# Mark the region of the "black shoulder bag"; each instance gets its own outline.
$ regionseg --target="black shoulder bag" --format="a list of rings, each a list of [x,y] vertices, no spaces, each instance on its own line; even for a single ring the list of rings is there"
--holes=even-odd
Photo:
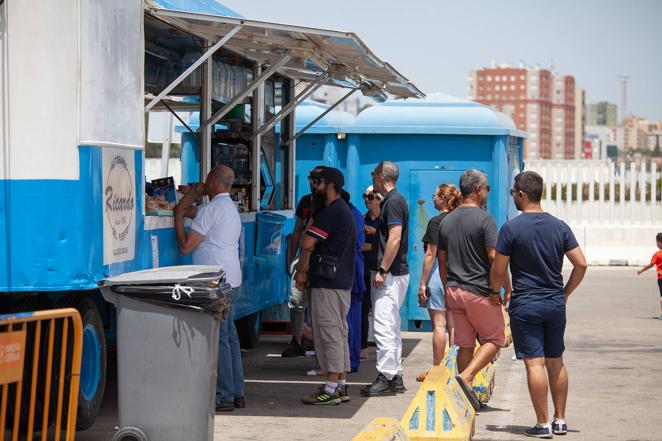
[[[316,270],[316,276],[322,279],[330,280],[334,280],[336,276],[339,263],[339,258],[335,256],[326,254],[328,255],[320,255],[318,258]]]

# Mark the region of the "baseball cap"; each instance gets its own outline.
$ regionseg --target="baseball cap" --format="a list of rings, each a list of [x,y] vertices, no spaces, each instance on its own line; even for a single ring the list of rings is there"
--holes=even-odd
[[[329,183],[333,183],[337,187],[341,188],[344,184],[344,177],[342,173],[339,169],[330,167],[326,167],[321,170],[312,172],[311,175],[313,178],[322,179]]]

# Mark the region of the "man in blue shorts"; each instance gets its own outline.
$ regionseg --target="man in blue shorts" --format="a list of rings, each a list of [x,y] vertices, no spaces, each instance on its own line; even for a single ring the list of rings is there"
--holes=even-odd
[[[566,433],[565,411],[568,389],[568,375],[562,359],[566,318],[566,304],[569,296],[581,283],[587,268],[584,256],[573,233],[566,223],[543,211],[540,204],[543,186],[543,179],[536,172],[526,171],[517,175],[511,193],[517,208],[523,213],[503,225],[498,236],[495,259],[491,272],[492,292],[502,289],[509,262],[513,280],[513,290],[509,308],[511,329],[517,358],[523,359],[526,367],[529,391],[537,419],[537,425],[525,431],[524,435],[540,438],[552,438],[553,434],[562,435]],[[573,269],[567,283],[563,285],[562,269],[564,256],[572,263]],[[547,390],[550,389],[554,406],[554,421],[549,423]]]

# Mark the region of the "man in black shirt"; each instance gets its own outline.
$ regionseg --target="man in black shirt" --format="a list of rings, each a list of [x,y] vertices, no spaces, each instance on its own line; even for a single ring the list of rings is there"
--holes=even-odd
[[[360,391],[363,396],[379,396],[403,393],[405,389],[402,378],[402,367],[401,362],[402,346],[400,330],[400,308],[406,296],[409,280],[409,272],[407,261],[409,212],[407,202],[395,187],[399,174],[398,168],[394,163],[385,161],[377,165],[373,173],[373,184],[375,191],[384,196],[379,217],[379,224],[373,244],[376,248],[376,260],[375,267],[371,268],[373,284],[372,293],[375,343],[377,347],[377,359],[376,366],[379,373],[374,382]]]
[[[313,200],[313,196],[314,188],[312,175],[320,171],[325,167],[319,166],[312,170],[308,178],[311,193],[303,196],[298,203],[295,212],[296,221],[294,229],[289,239],[287,249],[287,267],[288,271],[299,250],[302,235],[305,231],[314,211]],[[302,296],[302,304],[290,309],[292,333],[292,339],[288,346],[284,349],[281,355],[283,357],[291,357],[304,356],[306,351],[303,340],[303,330],[305,319],[305,311],[308,306],[310,294],[306,288]]]
[[[326,385],[302,400],[304,404],[321,405],[349,401],[346,383],[346,375],[351,369],[349,356],[347,316],[350,308],[351,292],[355,275],[356,239],[356,227],[353,215],[349,207],[340,197],[345,178],[337,168],[326,168],[312,175],[315,188],[314,199],[324,205],[315,214],[312,224],[308,229],[302,240],[300,257],[295,278],[298,289],[310,288],[313,331],[316,354],[321,369],[327,373]]]

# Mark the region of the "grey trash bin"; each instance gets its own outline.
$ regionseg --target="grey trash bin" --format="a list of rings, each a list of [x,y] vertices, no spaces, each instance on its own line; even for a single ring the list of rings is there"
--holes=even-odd
[[[225,281],[225,275],[221,266],[177,266],[129,273],[100,281],[99,285],[104,298],[115,305],[117,314],[118,408],[120,430],[115,434],[114,441],[212,441],[217,370],[219,320],[225,317],[231,303],[231,288]]]

